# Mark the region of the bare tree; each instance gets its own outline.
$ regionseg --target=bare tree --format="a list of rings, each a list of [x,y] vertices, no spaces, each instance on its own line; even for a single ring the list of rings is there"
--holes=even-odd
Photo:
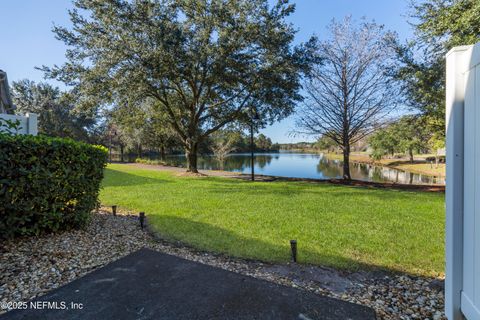
[[[218,131],[213,134],[212,138],[213,142],[212,148],[215,158],[219,161],[221,166],[223,167],[224,162],[227,155],[235,150],[235,137],[227,132],[223,131]]]
[[[385,122],[397,104],[396,101],[399,93],[393,79],[388,74],[394,62],[394,50],[390,44],[397,35],[384,30],[383,26],[363,20],[358,24],[353,23],[351,17],[347,17],[340,23],[333,20],[329,27],[332,36],[327,40],[318,43],[317,53],[322,62],[316,66],[305,81],[304,86],[307,97],[297,117],[297,124],[301,133],[325,136],[332,139],[343,150],[343,179],[351,180],[349,162],[350,146],[371,133],[381,124]]]

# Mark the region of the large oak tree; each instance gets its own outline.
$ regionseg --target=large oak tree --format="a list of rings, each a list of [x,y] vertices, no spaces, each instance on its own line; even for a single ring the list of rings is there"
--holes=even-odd
[[[188,171],[197,172],[197,148],[206,137],[228,124],[237,120],[254,106],[263,118],[271,121],[280,119],[292,113],[296,102],[302,99],[299,93],[301,72],[308,70],[309,58],[307,47],[292,47],[295,31],[284,19],[295,10],[286,0],[280,0],[270,9],[267,0],[111,0],[100,1],[90,0],[74,0],[75,9],[69,11],[73,28],[55,26],[54,32],[69,48],[66,55],[69,61],[62,66],[42,67],[47,76],[61,80],[76,88],[82,95],[78,108],[106,107],[130,99],[153,99],[158,102],[156,112],[168,115],[168,123],[180,138],[185,149],[188,163]],[[131,112],[135,112],[136,103],[131,105]]]

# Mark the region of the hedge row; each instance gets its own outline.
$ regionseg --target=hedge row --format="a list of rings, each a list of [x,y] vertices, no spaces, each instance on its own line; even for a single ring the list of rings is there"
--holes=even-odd
[[[136,163],[152,165],[168,165],[165,161],[159,160],[154,160],[142,158],[136,158],[135,161]]]
[[[53,138],[42,136],[0,134],[0,238],[7,238],[19,235],[36,235],[46,232],[51,232],[84,226],[88,220],[91,212],[96,206],[99,191],[104,169],[107,159],[107,150],[101,146],[95,146],[67,139]]]

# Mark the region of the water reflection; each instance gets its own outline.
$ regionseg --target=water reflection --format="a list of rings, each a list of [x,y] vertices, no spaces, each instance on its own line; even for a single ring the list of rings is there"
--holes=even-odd
[[[225,160],[221,161],[212,156],[201,156],[198,160],[198,168],[206,170],[222,170],[238,172],[243,172],[251,169],[251,160],[250,155],[244,154],[235,154],[227,156]],[[254,157],[255,169],[263,169],[271,164],[272,159],[280,157],[279,155],[263,154],[256,154]],[[184,155],[176,155],[174,156],[167,156],[165,160],[168,164],[178,166],[186,166],[186,161]]]
[[[320,157],[317,167],[317,173],[322,174],[327,177],[334,178],[341,178],[343,174],[343,171],[342,162],[338,160],[334,160],[328,159],[324,157]],[[351,172],[353,179],[353,172]]]
[[[437,177],[413,173],[392,168],[359,163],[351,163],[350,167],[352,179],[377,182],[393,182],[403,184],[445,184],[445,179],[441,177]],[[343,171],[343,165],[342,161],[328,159],[324,157],[320,157],[317,169],[317,173],[322,174],[331,178],[341,178]]]
[[[342,178],[342,161],[329,159],[321,154],[291,153],[282,153],[255,154],[254,161],[254,169],[257,174],[290,177],[323,179],[338,178]],[[392,182],[404,184],[445,184],[445,178],[412,173],[391,168],[364,164],[352,163],[350,167],[352,179],[377,182]],[[233,154],[228,156],[223,162],[218,161],[214,156],[203,156],[199,158],[198,169],[221,170],[248,173],[251,171],[251,160],[249,154]],[[167,156],[166,162],[172,165],[181,166],[185,166],[186,161],[184,155],[178,155],[174,156]]]

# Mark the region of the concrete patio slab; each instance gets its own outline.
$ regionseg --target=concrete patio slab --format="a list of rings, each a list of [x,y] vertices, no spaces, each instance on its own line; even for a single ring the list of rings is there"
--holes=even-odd
[[[344,320],[351,319],[366,320],[375,319],[375,311],[366,307],[283,286],[146,249],[142,249],[112,263],[26,304],[26,310],[14,310],[0,316],[1,320],[26,319],[167,319],[258,319]]]

